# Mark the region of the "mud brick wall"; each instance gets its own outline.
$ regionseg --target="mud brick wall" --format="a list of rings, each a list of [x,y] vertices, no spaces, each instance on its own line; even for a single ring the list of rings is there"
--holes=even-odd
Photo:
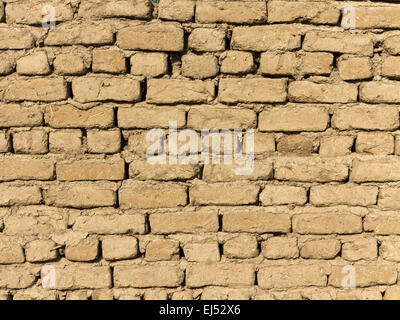
[[[400,4],[395,1],[260,1],[162,0],[154,5],[148,0],[0,0],[0,299],[400,299],[399,271],[400,253]],[[254,145],[254,167],[246,174],[237,174],[238,162],[211,161],[183,163],[171,147],[174,134],[191,133],[198,138],[203,130],[223,130],[243,130],[243,151]],[[151,132],[164,135],[168,163],[152,163],[148,156],[153,142],[148,139]],[[230,140],[220,140],[220,155],[235,148]],[[194,156],[203,150],[194,144]]]

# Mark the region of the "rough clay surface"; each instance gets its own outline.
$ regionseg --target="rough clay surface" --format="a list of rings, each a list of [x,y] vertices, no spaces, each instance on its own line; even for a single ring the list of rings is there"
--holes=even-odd
[[[2,0],[0,8],[0,299],[355,299],[400,299],[399,271],[400,253],[400,106],[400,5],[393,1],[277,1],[162,0],[153,6],[149,0]],[[152,165],[146,161],[147,133],[155,127],[168,131],[169,121],[175,121],[179,129],[255,129],[255,167],[251,175],[236,175],[229,164],[178,164]],[[343,30],[340,10],[345,4],[356,7],[356,29]],[[48,30],[41,27],[44,5],[55,7],[56,28]],[[355,266],[356,289],[342,289],[343,266]],[[44,289],[43,265],[55,268],[56,289]]]

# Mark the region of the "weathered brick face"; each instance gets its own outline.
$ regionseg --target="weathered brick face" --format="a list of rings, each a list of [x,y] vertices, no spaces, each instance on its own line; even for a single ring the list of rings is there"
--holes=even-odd
[[[0,0],[0,299],[8,299],[322,299],[399,299],[400,225],[400,5],[398,1],[258,0],[161,0],[157,5],[148,0]],[[240,141],[243,153],[253,146],[252,170],[239,173],[241,167],[233,156]],[[344,290],[343,281],[349,267],[355,274],[354,290]],[[50,29],[42,9],[47,5],[53,6],[55,27]],[[46,286],[49,279],[45,267],[50,267],[57,280],[50,291]],[[217,138],[216,132],[243,132],[241,136]],[[207,138],[212,150],[205,150],[203,143]],[[342,7],[350,5],[350,20]],[[190,161],[181,161],[190,154]]]

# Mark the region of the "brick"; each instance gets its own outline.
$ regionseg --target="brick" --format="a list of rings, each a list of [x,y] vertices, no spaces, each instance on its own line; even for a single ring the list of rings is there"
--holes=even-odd
[[[254,134],[254,154],[257,155],[262,155],[269,154],[275,152],[275,139],[273,135],[268,133],[256,132]]]
[[[357,101],[358,92],[357,85],[353,84],[348,84],[344,83],[338,84],[320,84],[309,81],[296,81],[289,84],[289,89],[288,93],[290,101],[301,102],[307,102],[311,103],[315,102],[326,103],[348,103]]]
[[[65,54],[60,54],[56,56],[55,60],[53,61],[54,71],[56,74],[63,75],[82,75],[86,73],[88,69],[82,57],[78,55],[71,53],[63,53]]]
[[[399,188],[393,187],[388,187],[384,188],[381,188],[379,192],[378,206],[382,208],[389,209],[399,209],[400,207]]]
[[[120,207],[126,209],[131,208],[138,209],[161,208],[165,208],[181,206],[185,206],[187,203],[187,187],[181,184],[169,182],[159,183],[153,183],[148,181],[144,182],[141,181],[125,180],[122,186],[119,190]]]
[[[0,29],[0,49],[29,49],[35,47],[35,38],[29,29],[21,27],[14,27],[3,25]]]
[[[83,216],[77,217],[73,226],[73,231],[81,231],[86,232],[92,234],[116,234],[137,233],[142,234],[146,231],[145,222],[145,216],[138,214],[134,215],[132,214],[118,215],[106,214],[108,215],[87,216]]]
[[[272,162],[268,160],[262,160],[258,161],[256,160],[251,168],[246,168],[246,164],[231,164],[233,165],[223,164],[218,165],[216,164],[205,164],[203,171],[202,179],[207,182],[232,182],[238,180],[252,180],[250,181],[268,180],[272,179],[273,175],[273,171]],[[240,174],[240,169],[244,169],[244,174]]]
[[[366,57],[348,57],[343,59],[339,59],[338,64],[339,73],[342,80],[359,80],[368,79],[373,76],[371,63],[370,58]]]
[[[233,51],[227,51],[223,53],[220,57],[220,63],[221,65],[220,70],[222,73],[233,74],[242,74],[249,73],[253,70],[254,66],[254,61],[252,53],[248,52],[237,51],[231,50]]]
[[[0,161],[0,181],[25,180],[52,180],[54,176],[54,162],[50,160],[36,159],[31,159],[15,157],[14,158],[2,159]]]
[[[237,27],[233,29],[231,45],[234,50],[263,52],[269,50],[293,50],[301,47],[301,40],[300,35],[296,29],[291,26],[281,25],[269,25],[265,26]]]
[[[174,292],[171,297],[171,300],[192,300],[193,298],[191,293],[186,291],[176,291],[178,292]]]
[[[153,265],[129,266],[116,266],[114,269],[114,285],[118,288],[128,287],[143,288],[156,286],[161,287],[177,287],[181,285],[184,279],[184,273],[178,266],[174,266],[151,264]],[[164,271],[160,273],[160,267]]]
[[[187,22],[192,20],[194,16],[195,7],[195,3],[190,0],[177,1],[171,0],[165,0],[160,2],[158,9],[158,18],[165,20],[173,20],[183,22]]]
[[[396,238],[394,239],[384,239],[381,243],[379,247],[379,256],[386,260],[394,262],[399,262],[400,260],[400,244],[399,240]]]
[[[25,290],[16,291],[15,295],[12,296],[13,300],[40,300],[57,300],[57,294],[53,291],[45,291],[47,290],[41,288],[33,287],[34,288],[29,288]]]
[[[82,103],[107,100],[129,102],[139,101],[141,98],[141,89],[140,82],[137,80],[125,78],[110,78],[80,77],[82,78],[77,78],[72,81],[72,90],[74,97],[74,99]]]
[[[357,288],[368,287],[376,285],[386,285],[395,284],[397,279],[397,271],[395,266],[376,264],[371,265],[355,265],[355,283]],[[329,278],[329,285],[336,287],[342,287],[342,281],[346,274],[341,272],[343,267],[339,266],[333,266],[332,271]]]
[[[84,46],[97,45],[111,45],[114,41],[114,37],[112,29],[110,25],[92,24],[80,24],[75,22],[73,23],[66,23],[58,25],[56,29],[50,30],[47,36],[44,41],[44,44],[47,46],[86,45]]]
[[[12,135],[13,139],[13,144],[14,152],[16,153],[39,154],[43,154],[48,152],[48,135],[46,131],[42,130],[33,130],[29,131],[25,131],[17,132]]]
[[[364,133],[362,132],[357,135],[356,145],[356,152],[360,153],[375,154],[389,155],[394,153],[394,138],[391,134],[383,133]]]
[[[388,56],[383,60],[382,65],[382,75],[389,78],[394,79],[398,79],[400,78],[400,74],[397,69],[399,68],[400,64],[400,57],[392,56]]]
[[[7,89],[4,95],[4,99],[7,101],[38,101],[51,102],[63,100],[67,99],[68,97],[67,83],[63,79],[55,78],[36,78],[34,79],[20,79],[13,81]]]
[[[358,238],[360,239],[355,239],[347,241],[342,245],[342,258],[349,261],[368,260],[376,260],[378,253],[378,247],[377,242],[375,238]]]
[[[183,247],[184,255],[187,261],[192,262],[200,262],[209,263],[216,262],[220,261],[220,254],[219,247],[217,242],[211,242],[209,243],[188,243]]]
[[[348,213],[339,213],[341,214],[333,213],[309,213],[305,214],[301,214],[293,216],[292,223],[293,232],[303,234],[343,234],[362,233],[362,221],[361,217],[354,214]]]
[[[0,131],[0,152],[3,153],[8,152],[10,149],[11,144],[10,141],[10,135],[5,131]]]
[[[99,251],[99,241],[94,238],[87,238],[82,240],[75,244],[67,244],[65,251],[65,256],[67,260],[74,261],[78,261],[87,262],[94,261],[98,257]]]
[[[23,263],[25,262],[25,258],[23,249],[20,244],[14,243],[13,244],[12,238],[3,237],[5,238],[0,238],[0,264],[6,264]]]
[[[202,28],[195,28],[191,33],[188,40],[188,44],[189,48],[195,51],[199,52],[203,52],[207,51],[212,52],[223,51],[226,47],[225,38],[226,36],[225,31],[216,29]]]
[[[219,89],[218,100],[226,103],[249,102],[267,103],[268,102],[285,102],[287,98],[286,87],[288,82],[284,79],[266,79],[262,78],[246,79],[240,79],[231,78],[227,79],[221,79],[219,83]]]
[[[202,291],[202,293],[200,299],[203,300],[226,300],[230,299],[235,300],[249,300],[251,295],[251,291],[247,288],[241,289],[237,288],[229,289],[231,288],[221,287],[205,287]],[[194,299],[194,297],[191,298]]]
[[[62,181],[71,181],[94,180],[124,180],[125,167],[124,169],[125,164],[123,160],[77,160],[75,161],[59,162],[57,165],[57,178]]]
[[[387,216],[370,215],[365,217],[364,222],[364,232],[373,232],[376,234],[380,234],[385,235],[396,234],[394,235],[400,234],[400,222],[396,216],[391,215]]]
[[[44,290],[46,289],[37,288],[33,287],[35,288],[29,288],[25,290],[21,290],[16,292],[13,296],[13,300],[29,300],[27,301],[36,300],[57,300],[58,295],[54,292]],[[68,300],[68,297],[72,295],[72,294],[68,294],[66,300]],[[73,294],[73,295],[77,294],[75,293]]]
[[[49,133],[49,148],[51,153],[78,153],[81,151],[82,139],[82,132],[79,130],[57,130]]]
[[[395,29],[400,27],[399,21],[400,17],[400,7],[393,5],[389,6],[359,6],[355,7],[355,13],[356,25],[355,25],[357,29],[376,29],[380,28],[391,29]]]
[[[317,107],[311,106],[299,107],[292,105],[287,107],[276,107],[262,111],[259,116],[259,131],[287,131],[289,132],[294,131],[296,132],[301,131],[324,131],[327,127],[329,119],[329,114],[325,109]]]
[[[282,205],[291,204],[304,205],[307,201],[307,192],[305,188],[301,187],[282,185],[266,185],[260,195],[260,199],[261,203],[265,206],[276,205]]]
[[[214,212],[172,212],[170,213],[160,213],[150,214],[150,222],[151,232],[157,234],[182,233],[190,233],[213,232],[218,231],[219,227],[218,215]]]
[[[396,55],[400,54],[400,37],[397,35],[391,35],[384,40],[383,45],[384,48],[389,54]]]
[[[311,141],[306,137],[302,135],[288,135],[280,138],[277,142],[277,151],[283,154],[289,155],[293,155],[304,156],[311,155],[313,152],[313,145]]]
[[[256,204],[260,187],[253,184],[242,182],[232,182],[230,183],[219,183],[195,185],[190,189],[189,194],[190,200],[193,205],[233,205]]]
[[[339,240],[335,239],[320,239],[318,240],[313,240],[305,242],[303,246],[301,247],[300,252],[301,257],[308,259],[332,259],[336,257],[339,253],[341,248],[341,244]]]
[[[95,49],[93,52],[93,56],[92,71],[96,73],[112,73],[117,74],[126,72],[126,62],[124,53],[118,50],[111,50]]]
[[[212,285],[215,286],[247,286],[254,285],[255,279],[255,272],[253,266],[246,264],[237,264],[227,263],[222,265],[212,264],[213,265],[207,264],[189,265],[186,270],[186,285],[190,288],[195,288]]]
[[[91,184],[86,182],[84,183],[69,185],[70,184],[55,186],[50,186],[48,190],[45,193],[45,203],[58,207],[87,208],[114,206],[116,202],[116,192],[110,187],[105,185]]]
[[[280,159],[275,163],[274,168],[275,171],[274,176],[277,180],[289,181],[312,182],[344,181],[348,176],[348,165],[339,163],[334,160],[322,159],[293,158],[293,159],[284,160]]]
[[[224,255],[228,258],[233,258],[244,259],[253,258],[257,256],[259,252],[258,249],[258,244],[257,240],[254,236],[248,235],[240,235],[227,241],[226,241],[224,245],[223,250]]]
[[[168,300],[168,296],[166,291],[164,290],[155,289],[151,289],[146,291],[145,290],[144,299],[147,300]]]
[[[86,291],[70,291],[72,292],[67,292],[67,294],[65,300],[88,300],[88,292]],[[100,288],[99,290],[101,290]]]
[[[4,218],[4,234],[8,235],[29,236],[45,236],[51,235],[54,233],[65,232],[68,224],[67,215],[63,212],[54,208],[41,206],[32,206],[30,207],[21,207],[16,210],[13,215]]]
[[[334,61],[334,57],[332,53],[318,52],[305,52],[300,59],[300,72],[306,75],[312,74],[321,75],[326,75],[331,73],[332,66]]]
[[[285,265],[279,266],[270,266],[261,268],[258,272],[258,283],[261,289],[271,289],[275,288],[279,289],[288,288],[292,288],[308,286],[325,286],[327,282],[327,277],[323,270],[324,269],[317,265]]]
[[[129,27],[121,29],[117,34],[117,44],[121,49],[136,50],[182,52],[184,49],[184,32],[182,28],[176,24],[172,23],[164,23],[157,22]]]
[[[138,289],[131,289],[127,288],[129,289],[119,289],[115,290],[115,294],[112,297],[118,300],[141,300],[143,296],[142,292],[137,290]]]
[[[69,265],[71,266],[56,267],[56,288],[59,290],[89,289],[93,289],[110,288],[112,283],[110,268],[107,266],[95,266],[73,265]]]
[[[99,106],[86,110],[81,110],[70,105],[62,105],[58,106],[51,106],[46,108],[45,119],[47,124],[54,128],[108,128],[114,126],[114,113],[112,108]]]
[[[131,56],[130,60],[131,70],[131,74],[149,77],[156,77],[168,73],[168,55],[164,53],[153,53],[137,52]]]
[[[215,87],[214,83],[210,81],[190,80],[166,79],[150,79],[147,85],[147,103],[163,104],[186,103],[200,103],[209,102],[214,99],[215,93]]]
[[[42,10],[45,5],[51,5],[56,10],[54,11],[55,15],[54,20],[57,22],[61,22],[68,21],[73,19],[73,11],[71,6],[61,1],[54,0],[45,2],[33,3],[26,1],[13,2],[7,3],[6,12],[6,19],[8,24],[21,24],[38,25],[42,24],[43,18],[44,15],[50,13],[47,11],[44,13]]]
[[[43,114],[40,108],[36,106],[32,107],[25,107],[18,104],[0,104],[0,127],[31,127],[40,126],[43,122]]]
[[[400,153],[400,136],[399,138],[396,134],[395,139],[395,155],[399,155]]]
[[[188,115],[188,127],[196,130],[215,129],[247,129],[254,128],[256,124],[256,114],[253,110],[245,109],[241,109],[223,108],[207,106],[207,108],[190,108]]]
[[[26,267],[22,266],[0,266],[0,288],[18,289],[22,289],[27,288],[33,285],[36,281],[36,277],[33,271]]]
[[[379,159],[375,160],[354,160],[350,176],[350,181],[357,182],[377,182],[396,181],[400,181],[400,164],[396,160],[390,159],[386,160],[384,159],[382,160]]]
[[[102,254],[105,260],[116,260],[131,259],[137,257],[139,254],[138,246],[138,242],[135,237],[127,236],[107,236],[106,238],[102,239],[101,244],[102,242]]]
[[[184,127],[186,123],[186,115],[185,111],[173,108],[166,107],[148,108],[137,107],[133,108],[118,108],[118,124],[120,128],[133,128],[137,129],[142,128],[169,128],[170,121],[176,121],[178,129]]]
[[[16,65],[16,56],[11,52],[12,53],[5,51],[7,52],[0,53],[0,59],[1,57],[0,66],[0,75],[8,75],[15,71]]]
[[[42,51],[39,51],[23,57],[18,60],[16,68],[17,68],[17,73],[23,75],[48,75],[51,71],[46,52]]]
[[[175,240],[163,239],[157,239],[151,241],[147,244],[146,249],[145,260],[150,261],[162,261],[175,260],[179,260],[179,242]]]
[[[58,258],[58,252],[56,248],[56,244],[51,240],[35,240],[28,243],[25,248],[26,260],[30,262],[45,262],[54,260]]]
[[[41,191],[39,187],[21,186],[21,187],[2,185],[0,185],[0,206],[24,205],[29,205],[40,204],[42,197]]]
[[[360,84],[360,97],[361,101],[369,103],[398,103],[400,100],[400,96],[398,92],[399,88],[400,88],[397,82],[389,82],[385,83],[372,81],[371,82]]]
[[[132,1],[120,0],[108,0],[104,1],[94,0],[90,0],[82,3],[79,7],[79,16],[85,19],[92,19],[115,18],[119,18],[124,17],[138,19],[147,19],[151,17],[151,5],[148,1],[144,0],[136,0]]]
[[[88,152],[93,153],[116,153],[120,151],[121,147],[121,133],[119,129],[112,130],[87,130],[87,142]]]
[[[317,24],[330,24],[335,25],[338,23],[340,15],[340,10],[338,6],[333,3],[327,3],[312,1],[291,2],[285,1],[270,1],[268,4],[268,23],[287,22],[301,22]]]
[[[162,181],[177,180],[187,180],[192,179],[198,176],[200,172],[200,168],[194,165],[178,164],[152,164],[147,160],[134,160],[130,165],[129,171],[129,175],[131,179],[140,180],[158,180]]]
[[[350,107],[340,108],[335,111],[332,120],[332,127],[341,130],[361,129],[368,130],[392,130],[399,127],[399,113],[397,108],[387,106],[372,106],[360,104]]]
[[[400,288],[397,286],[390,286],[392,287],[387,287],[384,294],[384,300],[398,300],[400,296]]]
[[[346,300],[344,299],[353,300],[382,300],[382,295],[381,291],[377,288],[367,288],[365,289],[359,289],[349,290],[345,289],[341,290],[338,290],[336,296],[336,300]]]
[[[269,75],[275,75],[286,76],[295,74],[297,68],[298,60],[295,53],[291,52],[280,53],[272,52],[263,52],[260,57],[260,65],[259,69],[262,74]]]
[[[223,230],[227,232],[240,232],[263,233],[289,233],[291,224],[290,217],[286,214],[274,214],[265,210],[263,211],[257,211],[253,212],[249,211],[235,212],[230,212],[224,213],[223,218]]]
[[[341,185],[325,185],[315,186],[311,187],[310,196],[310,203],[316,206],[333,206],[338,205],[361,206],[368,206],[375,205],[377,201],[378,189],[377,187],[367,186],[361,186],[350,184],[345,184]]]
[[[369,35],[359,34],[353,34],[336,31],[314,31],[314,30],[306,33],[302,48],[307,51],[322,51],[343,53],[367,56],[373,56],[373,42]]]
[[[266,21],[266,3],[259,1],[247,2],[223,1],[225,2],[217,1],[201,1],[197,3],[196,10],[196,22],[201,23],[222,23],[245,24],[254,24]]]
[[[354,137],[350,136],[341,136],[337,135],[335,136],[323,137],[320,142],[319,153],[321,157],[334,157],[347,155],[352,153],[352,149],[354,142]]]
[[[197,79],[202,79],[214,77],[218,74],[218,61],[216,57],[212,55],[197,55],[190,54],[182,56],[182,75],[186,77]]]
[[[10,300],[9,292],[7,291],[2,290],[1,292],[1,296],[0,297],[2,301]],[[2,14],[1,12],[0,15]]]
[[[291,259],[299,257],[299,251],[297,245],[297,239],[288,237],[271,237],[261,243],[261,252],[264,257],[268,259]]]

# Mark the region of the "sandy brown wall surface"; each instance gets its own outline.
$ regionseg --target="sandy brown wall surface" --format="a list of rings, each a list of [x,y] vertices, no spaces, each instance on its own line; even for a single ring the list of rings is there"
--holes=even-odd
[[[154,4],[149,0],[0,0],[0,299],[399,299],[398,273],[400,257],[400,80],[400,3],[372,1],[258,1],[164,0]]]

